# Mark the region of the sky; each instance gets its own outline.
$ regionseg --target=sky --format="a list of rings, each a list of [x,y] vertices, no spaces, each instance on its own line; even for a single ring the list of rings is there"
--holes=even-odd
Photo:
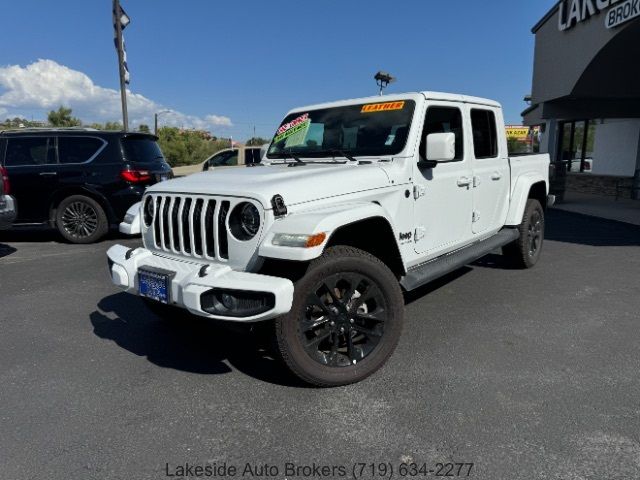
[[[270,138],[288,110],[309,104],[374,95],[378,91],[372,76],[379,70],[387,71],[398,78],[386,91],[392,93],[426,90],[451,92],[491,98],[503,103],[507,123],[520,124],[520,112],[526,108],[523,98],[531,90],[534,38],[530,28],[552,7],[556,0],[517,1],[499,0],[324,0],[320,2],[265,0],[120,0],[131,21],[124,33],[131,77],[129,100],[131,126],[142,123],[153,125],[154,112],[171,110],[160,117],[160,124],[210,130],[215,135],[242,140],[254,135]],[[113,41],[112,0],[23,0],[7,2],[3,10],[3,26],[0,33],[0,118],[19,116],[43,121],[48,111],[64,104],[86,123],[121,120],[117,58]]]

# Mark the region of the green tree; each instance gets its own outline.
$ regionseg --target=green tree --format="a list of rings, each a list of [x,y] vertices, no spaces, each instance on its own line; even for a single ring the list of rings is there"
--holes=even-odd
[[[150,128],[148,125],[144,124],[140,124],[138,127],[138,131],[146,133],[150,133]]]
[[[105,123],[104,128],[106,130],[120,131],[124,129],[121,123],[116,121],[117,122],[111,122],[109,121]]]
[[[51,110],[48,114],[47,118],[49,123],[54,127],[72,127],[79,126],[83,123],[77,118],[72,116],[72,109],[60,106],[58,110]]]
[[[269,143],[269,140],[261,137],[251,137],[246,143],[247,146],[261,146],[261,145]]]
[[[209,135],[204,135],[203,132],[183,130],[175,127],[170,127],[166,126],[159,129],[158,134],[160,146],[168,163],[172,166],[190,165],[200,163],[218,151],[229,147],[229,141],[215,139]]]

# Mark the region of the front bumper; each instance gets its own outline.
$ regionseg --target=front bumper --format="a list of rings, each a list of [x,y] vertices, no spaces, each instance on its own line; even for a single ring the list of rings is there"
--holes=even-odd
[[[11,227],[16,217],[17,213],[16,203],[14,198],[9,195],[0,196],[0,229],[7,229]]]
[[[234,271],[228,266],[179,260],[154,254],[145,248],[130,249],[121,245],[114,245],[107,251],[110,273],[113,283],[128,293],[139,295],[138,284],[138,268],[149,267],[175,272],[170,284],[170,296],[172,305],[184,308],[193,314],[208,318],[241,322],[250,322],[270,319],[285,314],[291,309],[294,289],[293,283],[287,279],[252,273]],[[271,309],[260,314],[246,317],[236,317],[213,315],[203,310],[201,303],[201,296],[215,288],[248,292],[264,292],[273,294],[275,301]],[[206,276],[201,276],[202,267],[209,265]]]

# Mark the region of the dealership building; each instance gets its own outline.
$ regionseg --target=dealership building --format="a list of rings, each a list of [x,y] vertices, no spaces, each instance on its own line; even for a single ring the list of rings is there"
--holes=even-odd
[[[565,192],[575,191],[632,198],[640,198],[640,0],[560,0],[533,28],[535,39],[534,70],[530,106],[523,112],[524,124],[540,127],[540,150],[551,154],[552,168],[552,191],[562,198]]]

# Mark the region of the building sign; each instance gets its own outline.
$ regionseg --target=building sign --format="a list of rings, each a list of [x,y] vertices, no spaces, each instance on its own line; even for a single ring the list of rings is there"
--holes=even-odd
[[[598,15],[602,12],[606,12],[605,24],[607,28],[613,28],[634,18],[640,16],[640,0],[563,0],[559,3],[558,20],[559,31],[564,31],[568,30],[594,16]]]
[[[506,125],[505,128],[507,138],[515,140],[522,142],[530,142],[533,137],[537,137],[539,134],[539,127],[532,127],[517,125]]]
[[[613,8],[607,13],[605,21],[605,26],[610,29],[622,24],[632,19],[640,16],[640,0],[628,0]]]

